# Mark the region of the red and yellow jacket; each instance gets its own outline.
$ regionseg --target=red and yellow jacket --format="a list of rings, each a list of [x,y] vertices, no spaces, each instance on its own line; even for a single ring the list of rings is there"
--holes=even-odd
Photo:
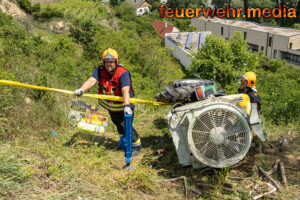
[[[99,85],[98,94],[112,95],[117,96],[121,96],[122,98],[122,89],[119,80],[123,73],[128,71],[123,67],[124,66],[118,65],[111,79],[109,78],[111,77],[109,73],[102,67],[100,71],[99,80]],[[117,111],[122,111],[124,110],[124,106],[123,102],[117,101],[112,101],[100,99],[98,101],[101,106],[110,111],[119,112]],[[132,81],[131,84],[131,90],[133,91],[132,85]]]

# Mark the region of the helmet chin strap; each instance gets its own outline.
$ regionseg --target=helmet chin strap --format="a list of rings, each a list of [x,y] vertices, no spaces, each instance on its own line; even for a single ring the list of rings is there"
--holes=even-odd
[[[106,68],[104,69],[110,73],[114,73],[115,72],[117,67],[118,67],[117,62],[116,65],[114,69],[110,71],[109,72]],[[103,63],[104,65],[106,64],[104,63]]]
[[[115,72],[117,67],[117,65],[113,70],[109,71],[111,73]]]

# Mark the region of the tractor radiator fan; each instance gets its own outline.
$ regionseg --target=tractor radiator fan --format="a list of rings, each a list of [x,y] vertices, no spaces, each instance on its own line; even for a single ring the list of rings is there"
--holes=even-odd
[[[251,145],[253,133],[249,122],[250,114],[237,103],[244,100],[241,97],[233,99],[227,99],[228,95],[224,97],[215,97],[194,103],[187,104],[183,106],[173,109],[169,114],[167,118],[172,135],[173,141],[176,148],[179,163],[185,166],[192,165],[196,168],[207,166],[218,168],[228,167],[237,163],[246,155]]]

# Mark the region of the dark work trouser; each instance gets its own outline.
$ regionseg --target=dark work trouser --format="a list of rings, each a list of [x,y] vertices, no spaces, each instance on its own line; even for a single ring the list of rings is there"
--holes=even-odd
[[[116,125],[119,135],[122,136],[124,132],[124,111],[116,112],[109,111],[109,113],[111,117],[112,122]],[[132,127],[132,133],[133,147],[141,145],[140,139],[138,134],[136,130]],[[134,114],[134,105],[132,104],[130,104],[130,106],[132,110],[133,114],[132,120],[133,122]]]

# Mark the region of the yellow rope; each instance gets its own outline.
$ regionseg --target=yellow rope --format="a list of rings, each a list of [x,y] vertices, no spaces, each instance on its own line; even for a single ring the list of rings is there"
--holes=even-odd
[[[67,94],[74,95],[74,92],[67,90],[58,89],[45,87],[38,86],[27,84],[17,82],[13,81],[5,80],[0,80],[0,85],[15,86],[23,87],[41,90],[53,92],[57,92]],[[93,98],[109,100],[114,101],[122,101],[123,103],[123,97],[110,95],[92,94],[84,94],[81,96],[85,97],[89,97]],[[132,103],[139,104],[150,104],[159,106],[164,105],[173,105],[161,102],[157,102],[145,100],[138,99],[134,98],[130,98],[130,102]]]

